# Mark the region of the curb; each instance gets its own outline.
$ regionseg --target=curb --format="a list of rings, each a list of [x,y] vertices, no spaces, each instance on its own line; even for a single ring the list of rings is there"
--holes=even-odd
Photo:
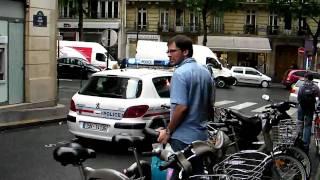
[[[11,110],[0,112],[0,131],[17,128],[40,125],[42,124],[58,122],[65,121],[67,116],[68,109],[65,105],[59,104],[58,105],[51,107],[34,108],[30,108],[18,110]]]
[[[10,130],[15,129],[26,127],[37,126],[45,124],[55,123],[60,122],[66,121],[66,117],[54,117],[51,119],[47,119],[43,120],[37,119],[32,119],[19,121],[4,123],[0,123],[0,131]]]

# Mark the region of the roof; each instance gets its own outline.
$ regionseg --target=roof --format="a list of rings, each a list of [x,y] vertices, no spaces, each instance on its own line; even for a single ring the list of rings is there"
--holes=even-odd
[[[272,51],[271,50],[270,43],[268,38],[256,37],[247,37],[227,36],[208,36],[207,39],[207,47],[215,51],[224,51],[245,52],[264,53],[268,53]],[[198,41],[198,42],[202,44],[203,36],[199,36]]]
[[[168,75],[172,75],[173,72],[168,70],[149,69],[147,69],[141,68],[143,69],[123,69],[107,70],[96,73],[96,75],[100,75],[104,76],[111,75],[130,77],[133,77],[140,78],[144,76],[151,76]]]

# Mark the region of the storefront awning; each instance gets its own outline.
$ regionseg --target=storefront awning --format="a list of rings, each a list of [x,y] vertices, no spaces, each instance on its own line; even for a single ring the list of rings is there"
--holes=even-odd
[[[254,37],[245,37],[225,36],[208,36],[207,39],[207,47],[208,47],[214,51],[223,51],[244,52],[263,53],[267,53],[271,52],[271,50],[270,43],[268,38]],[[198,39],[198,43],[202,45],[203,37],[204,36],[199,36]]]

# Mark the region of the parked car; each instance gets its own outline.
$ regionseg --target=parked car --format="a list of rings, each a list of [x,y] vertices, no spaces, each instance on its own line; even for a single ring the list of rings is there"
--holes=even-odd
[[[304,75],[308,72],[314,73],[313,74],[315,79],[320,79],[320,74],[316,72],[302,69],[290,69],[286,71],[283,77],[282,82],[283,85],[286,86],[287,89],[290,89],[292,85],[293,84],[297,82],[300,79],[304,78]]]
[[[58,73],[58,78],[66,78],[85,79],[89,79],[93,73],[95,73],[101,71],[102,69],[89,63],[87,60],[76,57],[64,57],[58,59],[58,65],[57,69]]]
[[[303,85],[304,81],[304,78],[303,78],[299,80],[294,84],[293,84],[291,88],[289,97],[289,101],[293,102],[298,103],[297,99],[299,88]],[[313,82],[314,83],[320,88],[320,79],[314,79]]]
[[[170,83],[173,71],[150,69],[144,69],[118,69],[98,72],[94,74],[83,88],[72,97],[70,108],[67,118],[68,129],[71,133],[78,137],[108,141],[112,141],[114,136],[121,134],[131,136],[140,137],[144,138],[143,130],[146,126],[152,128],[163,127],[165,122],[169,121],[169,117],[170,111],[161,105],[170,105]]]
[[[231,69],[232,75],[235,79],[235,81],[234,85],[236,85],[240,83],[249,84],[255,84],[265,88],[270,86],[271,78],[263,74],[257,70],[251,67],[235,66],[234,65]]]

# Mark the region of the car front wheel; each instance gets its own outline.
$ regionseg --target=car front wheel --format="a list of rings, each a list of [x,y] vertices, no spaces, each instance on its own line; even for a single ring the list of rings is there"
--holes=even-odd
[[[262,81],[261,83],[261,87],[265,88],[269,87],[269,82],[265,81]]]
[[[226,87],[226,84],[224,80],[220,78],[219,77],[216,81],[216,83],[217,87],[222,88]]]

